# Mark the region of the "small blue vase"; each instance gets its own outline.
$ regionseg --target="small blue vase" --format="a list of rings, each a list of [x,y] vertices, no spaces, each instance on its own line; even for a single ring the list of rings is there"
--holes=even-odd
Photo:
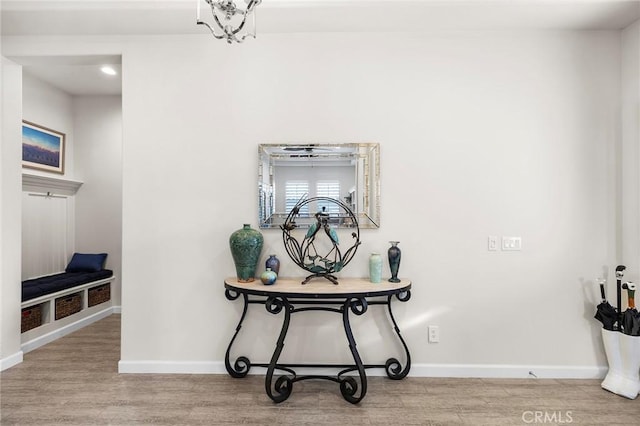
[[[275,254],[271,254],[269,258],[266,260],[265,265],[266,268],[269,269],[279,275],[280,264],[280,260],[277,258]]]

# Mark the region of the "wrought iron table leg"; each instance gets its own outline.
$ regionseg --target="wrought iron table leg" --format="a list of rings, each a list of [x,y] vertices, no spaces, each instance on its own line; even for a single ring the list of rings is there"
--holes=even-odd
[[[363,298],[352,299],[348,298],[345,302],[342,308],[343,320],[343,324],[345,332],[354,361],[360,378],[360,388],[353,376],[347,376],[341,377],[342,373],[353,369],[345,370],[338,375],[340,382],[340,390],[345,400],[353,404],[360,402],[366,394],[367,388],[367,380],[364,366],[357,350],[356,343],[350,326],[349,315],[350,310],[357,315],[361,315],[365,313],[367,309],[367,301]]]
[[[273,375],[277,365],[278,360],[284,346],[284,341],[289,327],[291,311],[291,307],[286,297],[269,297],[265,305],[266,310],[274,315],[284,310],[284,318],[282,328],[273,354],[268,367],[265,382],[266,393],[274,402],[279,403],[287,399],[292,392],[293,382],[291,377],[284,375],[277,378],[274,385],[273,380]]]
[[[246,317],[248,305],[248,297],[246,293],[242,293],[244,303],[243,312],[236,328],[236,330],[228,346],[225,356],[225,366],[228,373],[235,378],[241,378],[247,375],[251,367],[250,360],[246,357],[242,356],[238,357],[232,367],[230,360],[229,360],[231,348],[235,340],[238,335],[245,317]],[[226,298],[232,301],[238,299],[240,295],[239,293],[226,289],[225,294]]]
[[[399,380],[403,379],[409,372],[411,365],[410,353],[407,345],[400,332],[400,330],[396,322],[392,311],[391,304],[392,295],[390,295],[387,300],[387,304],[389,315],[391,319],[396,333],[405,350],[406,361],[407,362],[403,370],[401,363],[395,358],[389,358],[385,364],[385,370],[389,379]],[[408,291],[395,295],[400,301],[405,302],[409,300],[411,296],[409,289]]]

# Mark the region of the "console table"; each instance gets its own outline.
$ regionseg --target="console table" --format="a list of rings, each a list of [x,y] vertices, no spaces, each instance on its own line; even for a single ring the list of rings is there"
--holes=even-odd
[[[225,295],[228,300],[232,301],[242,297],[244,304],[243,311],[225,355],[225,364],[227,372],[233,377],[238,378],[245,377],[252,366],[267,368],[265,387],[267,394],[276,404],[285,400],[290,396],[294,382],[311,379],[324,379],[333,381],[339,384],[341,394],[348,402],[356,404],[365,397],[367,389],[366,368],[384,368],[388,377],[397,380],[403,379],[409,372],[411,363],[409,350],[401,334],[392,312],[392,301],[394,297],[403,303],[410,299],[411,282],[404,278],[398,283],[383,282],[375,284],[366,279],[350,278],[340,278],[338,286],[324,280],[314,280],[305,285],[301,285],[301,279],[279,278],[274,285],[263,285],[259,279],[249,283],[241,283],[235,277],[225,279]],[[345,365],[327,364],[284,364],[278,362],[288,330],[292,314],[309,311],[324,311],[337,313],[342,316],[343,327],[354,364]],[[350,312],[358,316],[364,314],[370,305],[386,305],[395,332],[404,348],[406,363],[404,367],[397,358],[389,358],[385,364],[364,364],[358,352],[349,321]],[[283,323],[270,363],[251,363],[247,357],[241,355],[232,363],[229,358],[232,346],[241,329],[244,320],[247,314],[249,304],[262,304],[270,314],[284,313]],[[298,375],[294,369],[300,367],[325,368],[342,369],[335,376],[323,375]],[[274,380],[275,370],[286,372]],[[346,375],[351,372],[357,372],[357,375]]]

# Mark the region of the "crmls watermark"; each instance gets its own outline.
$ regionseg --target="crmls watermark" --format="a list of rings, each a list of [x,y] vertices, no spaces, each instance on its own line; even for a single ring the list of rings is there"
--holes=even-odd
[[[573,422],[572,411],[525,411],[522,415],[522,421],[527,424],[569,424]]]

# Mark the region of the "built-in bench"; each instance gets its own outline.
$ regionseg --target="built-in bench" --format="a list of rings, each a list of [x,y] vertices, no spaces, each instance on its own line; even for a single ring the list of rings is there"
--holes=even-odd
[[[107,254],[81,254],[75,253],[64,272],[49,275],[26,280],[22,282],[21,327],[21,333],[26,333],[36,328],[47,325],[43,331],[55,331],[57,327],[56,322],[85,310],[109,301],[111,297],[111,284],[114,279],[113,271],[103,268]],[[69,325],[66,320],[64,325]]]
[[[113,272],[108,269],[95,272],[66,272],[23,281],[22,286],[22,303],[21,332],[23,333],[46,323],[59,320],[68,316],[79,312],[85,308],[94,306],[110,300],[110,285],[113,280]]]
[[[113,271],[104,269],[103,270],[90,272],[65,272],[27,280],[22,282],[22,302],[26,302],[43,296],[62,291],[85,284],[105,279],[113,276]]]

